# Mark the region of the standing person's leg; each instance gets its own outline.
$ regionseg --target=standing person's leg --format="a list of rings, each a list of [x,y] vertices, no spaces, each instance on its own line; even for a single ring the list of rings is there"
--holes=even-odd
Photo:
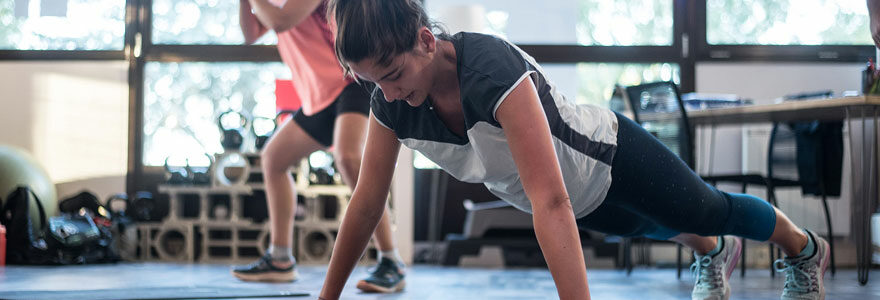
[[[296,278],[295,261],[292,255],[292,239],[296,201],[296,191],[290,168],[315,151],[327,148],[332,141],[332,123],[335,118],[335,103],[326,109],[311,116],[307,116],[300,110],[293,117],[282,125],[272,136],[261,153],[261,165],[266,191],[270,228],[270,246],[265,256],[253,264],[234,269],[233,274],[240,279],[248,281],[292,281]]]
[[[363,86],[353,83],[344,89],[337,101],[337,109],[338,115],[335,121],[333,139],[334,159],[345,182],[353,189],[357,182],[366,136],[368,122],[370,94],[367,86]],[[387,207],[374,233],[374,237],[379,253],[379,264],[370,276],[364,280],[359,281],[357,287],[367,292],[394,292],[402,290],[405,286],[404,277],[404,265],[394,243],[390,221],[390,212]]]

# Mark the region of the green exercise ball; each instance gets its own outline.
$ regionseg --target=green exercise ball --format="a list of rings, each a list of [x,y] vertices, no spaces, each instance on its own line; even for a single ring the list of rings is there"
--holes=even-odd
[[[0,204],[5,204],[5,200],[16,187],[23,185],[27,186],[32,189],[40,201],[46,212],[47,218],[55,215],[57,211],[57,196],[54,184],[43,167],[37,162],[35,158],[25,151],[21,149],[8,146],[0,145]],[[30,207],[31,217],[35,226],[39,226],[39,220],[38,209],[35,204],[31,203]]]

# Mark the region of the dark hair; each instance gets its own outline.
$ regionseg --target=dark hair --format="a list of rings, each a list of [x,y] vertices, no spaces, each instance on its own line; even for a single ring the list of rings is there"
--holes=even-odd
[[[416,44],[418,30],[422,27],[427,27],[444,39],[448,39],[448,34],[439,24],[430,20],[420,0],[331,0],[327,13],[333,15],[337,24],[337,35],[335,45],[336,55],[347,75],[351,75],[350,63],[355,63],[367,58],[374,58],[379,64],[388,65],[393,57],[413,49]]]

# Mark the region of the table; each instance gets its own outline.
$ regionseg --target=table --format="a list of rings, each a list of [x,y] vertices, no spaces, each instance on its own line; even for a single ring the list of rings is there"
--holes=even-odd
[[[878,197],[878,174],[877,170],[878,158],[878,112],[880,112],[880,96],[858,96],[827,99],[785,102],[776,104],[722,108],[688,112],[688,119],[692,130],[699,126],[729,124],[737,124],[802,121],[815,120],[843,120],[847,121],[850,153],[850,166],[852,177],[851,191],[852,199],[851,211],[852,221],[852,233],[856,241],[857,251],[858,280],[862,286],[868,282],[868,272],[871,266],[872,246],[870,239],[870,216],[875,210]],[[852,129],[859,121],[862,125],[861,134],[856,135]],[[663,116],[652,114],[660,120]],[[855,151],[856,147],[860,147],[860,153]],[[873,128],[868,135],[869,128]],[[869,124],[869,119],[874,121]]]

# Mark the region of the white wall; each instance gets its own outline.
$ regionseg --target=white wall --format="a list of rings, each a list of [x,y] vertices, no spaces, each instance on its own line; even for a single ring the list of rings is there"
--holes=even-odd
[[[0,144],[10,145],[25,149],[35,156],[47,171],[56,185],[59,197],[69,196],[87,188],[94,192],[103,200],[111,194],[125,191],[125,176],[127,167],[128,119],[128,100],[127,63],[123,61],[29,61],[25,62],[0,62]]]
[[[860,89],[860,72],[864,65],[859,63],[698,63],[696,67],[696,91],[710,93],[730,93],[753,99],[756,104],[770,104],[777,98],[793,93],[828,90],[832,90],[838,97],[843,91]],[[767,144],[769,136],[770,124],[751,125],[741,129],[735,126],[726,126],[716,129],[713,170],[717,173],[743,169],[748,171],[765,173]],[[787,189],[783,192],[778,192],[780,208],[797,224],[822,232],[826,230],[821,203],[816,197],[802,198],[799,190]],[[848,235],[850,229],[849,160],[849,151],[845,140],[842,198],[829,201],[835,235]],[[697,136],[698,157],[698,169],[703,173],[707,173],[708,135],[707,130],[702,130]],[[763,190],[754,189],[749,192],[762,197],[767,196]],[[744,138],[723,138],[730,136],[743,136]]]

